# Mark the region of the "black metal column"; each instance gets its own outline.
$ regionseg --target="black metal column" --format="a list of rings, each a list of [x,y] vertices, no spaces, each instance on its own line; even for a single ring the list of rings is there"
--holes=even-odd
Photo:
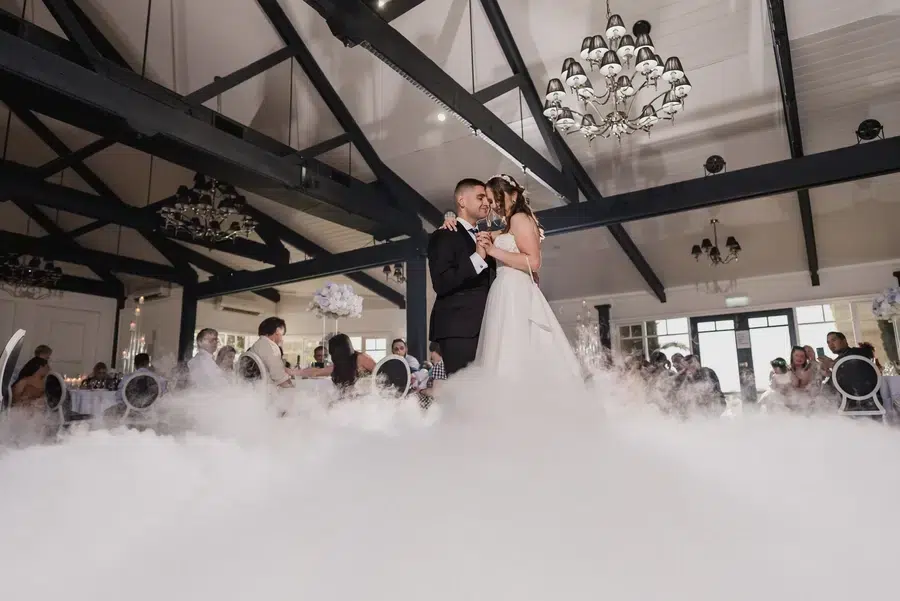
[[[407,260],[406,267],[406,310],[407,342],[409,353],[421,361],[427,360],[428,335],[427,330],[427,280],[426,259],[422,256],[416,256]]]
[[[194,341],[194,333],[196,328],[197,314],[197,306],[198,302],[196,289],[194,284],[190,284],[183,287],[182,292],[181,314],[178,347],[178,357],[179,361],[185,361],[191,358]]]
[[[115,314],[114,327],[112,339],[112,345],[111,360],[109,366],[110,370],[115,370],[118,363],[119,334],[120,330],[121,311],[124,307],[125,303],[125,298],[120,298],[115,302],[117,302]]]
[[[611,350],[611,339],[610,314],[611,304],[601,304],[594,307],[597,311],[598,316],[599,338],[601,346],[605,349]]]

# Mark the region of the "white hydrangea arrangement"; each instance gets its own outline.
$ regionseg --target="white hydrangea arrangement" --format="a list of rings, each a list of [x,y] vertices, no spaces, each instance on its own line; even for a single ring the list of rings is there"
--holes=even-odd
[[[316,292],[311,301],[308,310],[314,313],[317,317],[325,319],[354,318],[360,318],[362,313],[363,298],[355,293],[350,285],[329,283]]]
[[[891,320],[896,317],[900,317],[900,286],[894,286],[884,291],[875,297],[873,301],[872,309],[874,316],[880,320]]]

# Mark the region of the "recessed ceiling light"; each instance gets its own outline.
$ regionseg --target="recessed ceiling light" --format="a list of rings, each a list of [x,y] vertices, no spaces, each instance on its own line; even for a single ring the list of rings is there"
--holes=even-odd
[[[382,8],[387,4],[387,0],[378,0],[377,6],[379,7],[377,8]]]
[[[441,112],[442,113],[438,113],[437,118],[440,122],[442,122],[446,120],[446,116],[445,113]]]

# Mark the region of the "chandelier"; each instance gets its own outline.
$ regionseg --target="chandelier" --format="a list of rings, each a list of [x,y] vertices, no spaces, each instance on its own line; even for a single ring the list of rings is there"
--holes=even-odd
[[[713,228],[713,232],[714,236],[712,241],[708,238],[704,238],[700,245],[693,245],[691,253],[697,262],[701,256],[705,255],[713,266],[730,263],[737,260],[742,249],[735,237],[731,236],[727,237],[725,245],[729,253],[723,257],[718,245],[717,229],[718,219],[711,219],[710,222]]]
[[[596,70],[600,76],[592,83],[581,64],[573,58],[565,58],[559,78],[550,79],[547,87],[544,114],[564,135],[579,131],[590,141],[599,136],[605,138],[615,136],[620,142],[622,136],[639,131],[647,132],[661,120],[674,121],[674,116],[683,109],[684,98],[690,93],[692,87],[684,72],[680,59],[673,56],[664,61],[657,53],[649,34],[651,29],[650,23],[644,20],[637,21],[632,28],[633,35],[628,34],[621,15],[612,14],[607,0],[607,19],[606,38],[599,34],[585,37],[582,42],[580,56],[589,66],[592,73]],[[657,92],[660,79],[669,84],[669,88],[657,94],[647,102],[642,104],[639,112],[634,110],[636,100],[647,88]],[[564,106],[563,101],[567,95],[574,96],[580,110]]]
[[[176,231],[186,230],[193,238],[215,243],[233,239],[239,237],[248,237],[256,228],[257,222],[246,213],[247,205],[245,197],[238,193],[233,185],[222,182],[197,172],[192,188],[183,185],[178,188],[174,205],[161,208],[158,212],[164,221],[164,228]]]
[[[382,271],[385,277],[386,281],[388,281],[392,278],[396,283],[401,284],[406,282],[406,277],[405,277],[402,264],[397,264],[393,266],[393,271],[390,265],[385,265]]]
[[[6,255],[0,267],[0,289],[13,297],[37,300],[49,297],[62,277],[62,270],[51,261],[36,256],[11,254]]]

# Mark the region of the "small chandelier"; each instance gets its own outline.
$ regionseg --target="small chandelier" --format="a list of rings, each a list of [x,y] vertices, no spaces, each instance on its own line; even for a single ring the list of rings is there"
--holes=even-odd
[[[691,253],[698,262],[701,255],[705,255],[713,266],[721,264],[726,264],[737,260],[742,249],[735,237],[731,236],[727,237],[725,245],[728,251],[727,255],[723,257],[718,245],[717,229],[718,219],[711,219],[710,222],[713,228],[713,232],[714,236],[712,241],[708,238],[704,238],[700,245],[693,245]]]
[[[5,257],[0,268],[0,289],[14,297],[38,300],[50,297],[62,276],[62,269],[49,260],[45,260],[37,256],[9,254]]]
[[[385,265],[382,270],[387,282],[392,278],[396,283],[401,284],[406,282],[406,278],[404,273],[402,264],[397,264],[393,266],[393,271],[390,265]]]
[[[176,231],[187,231],[193,238],[215,243],[242,237],[247,237],[256,230],[257,222],[246,213],[247,205],[245,197],[238,193],[233,185],[222,182],[197,172],[192,188],[181,185],[176,192],[177,199],[174,205],[161,208],[158,212],[164,221],[164,228]]]
[[[620,142],[622,136],[639,131],[647,132],[661,120],[674,121],[674,116],[683,109],[683,101],[692,88],[678,57],[671,57],[664,61],[657,53],[649,34],[651,29],[650,23],[644,20],[637,21],[632,29],[634,35],[628,34],[621,15],[612,14],[607,0],[607,19],[606,40],[601,34],[585,37],[582,42],[580,56],[589,64],[591,72],[598,71],[604,86],[594,86],[580,63],[573,58],[565,58],[560,77],[549,80],[543,114],[565,135],[579,131],[590,141],[597,137],[608,138],[614,135]],[[646,89],[657,91],[660,78],[670,86],[642,105],[639,112],[632,112],[637,97]],[[561,103],[567,95],[566,85],[580,107],[580,111],[565,106]],[[629,73],[623,73],[623,66]]]

